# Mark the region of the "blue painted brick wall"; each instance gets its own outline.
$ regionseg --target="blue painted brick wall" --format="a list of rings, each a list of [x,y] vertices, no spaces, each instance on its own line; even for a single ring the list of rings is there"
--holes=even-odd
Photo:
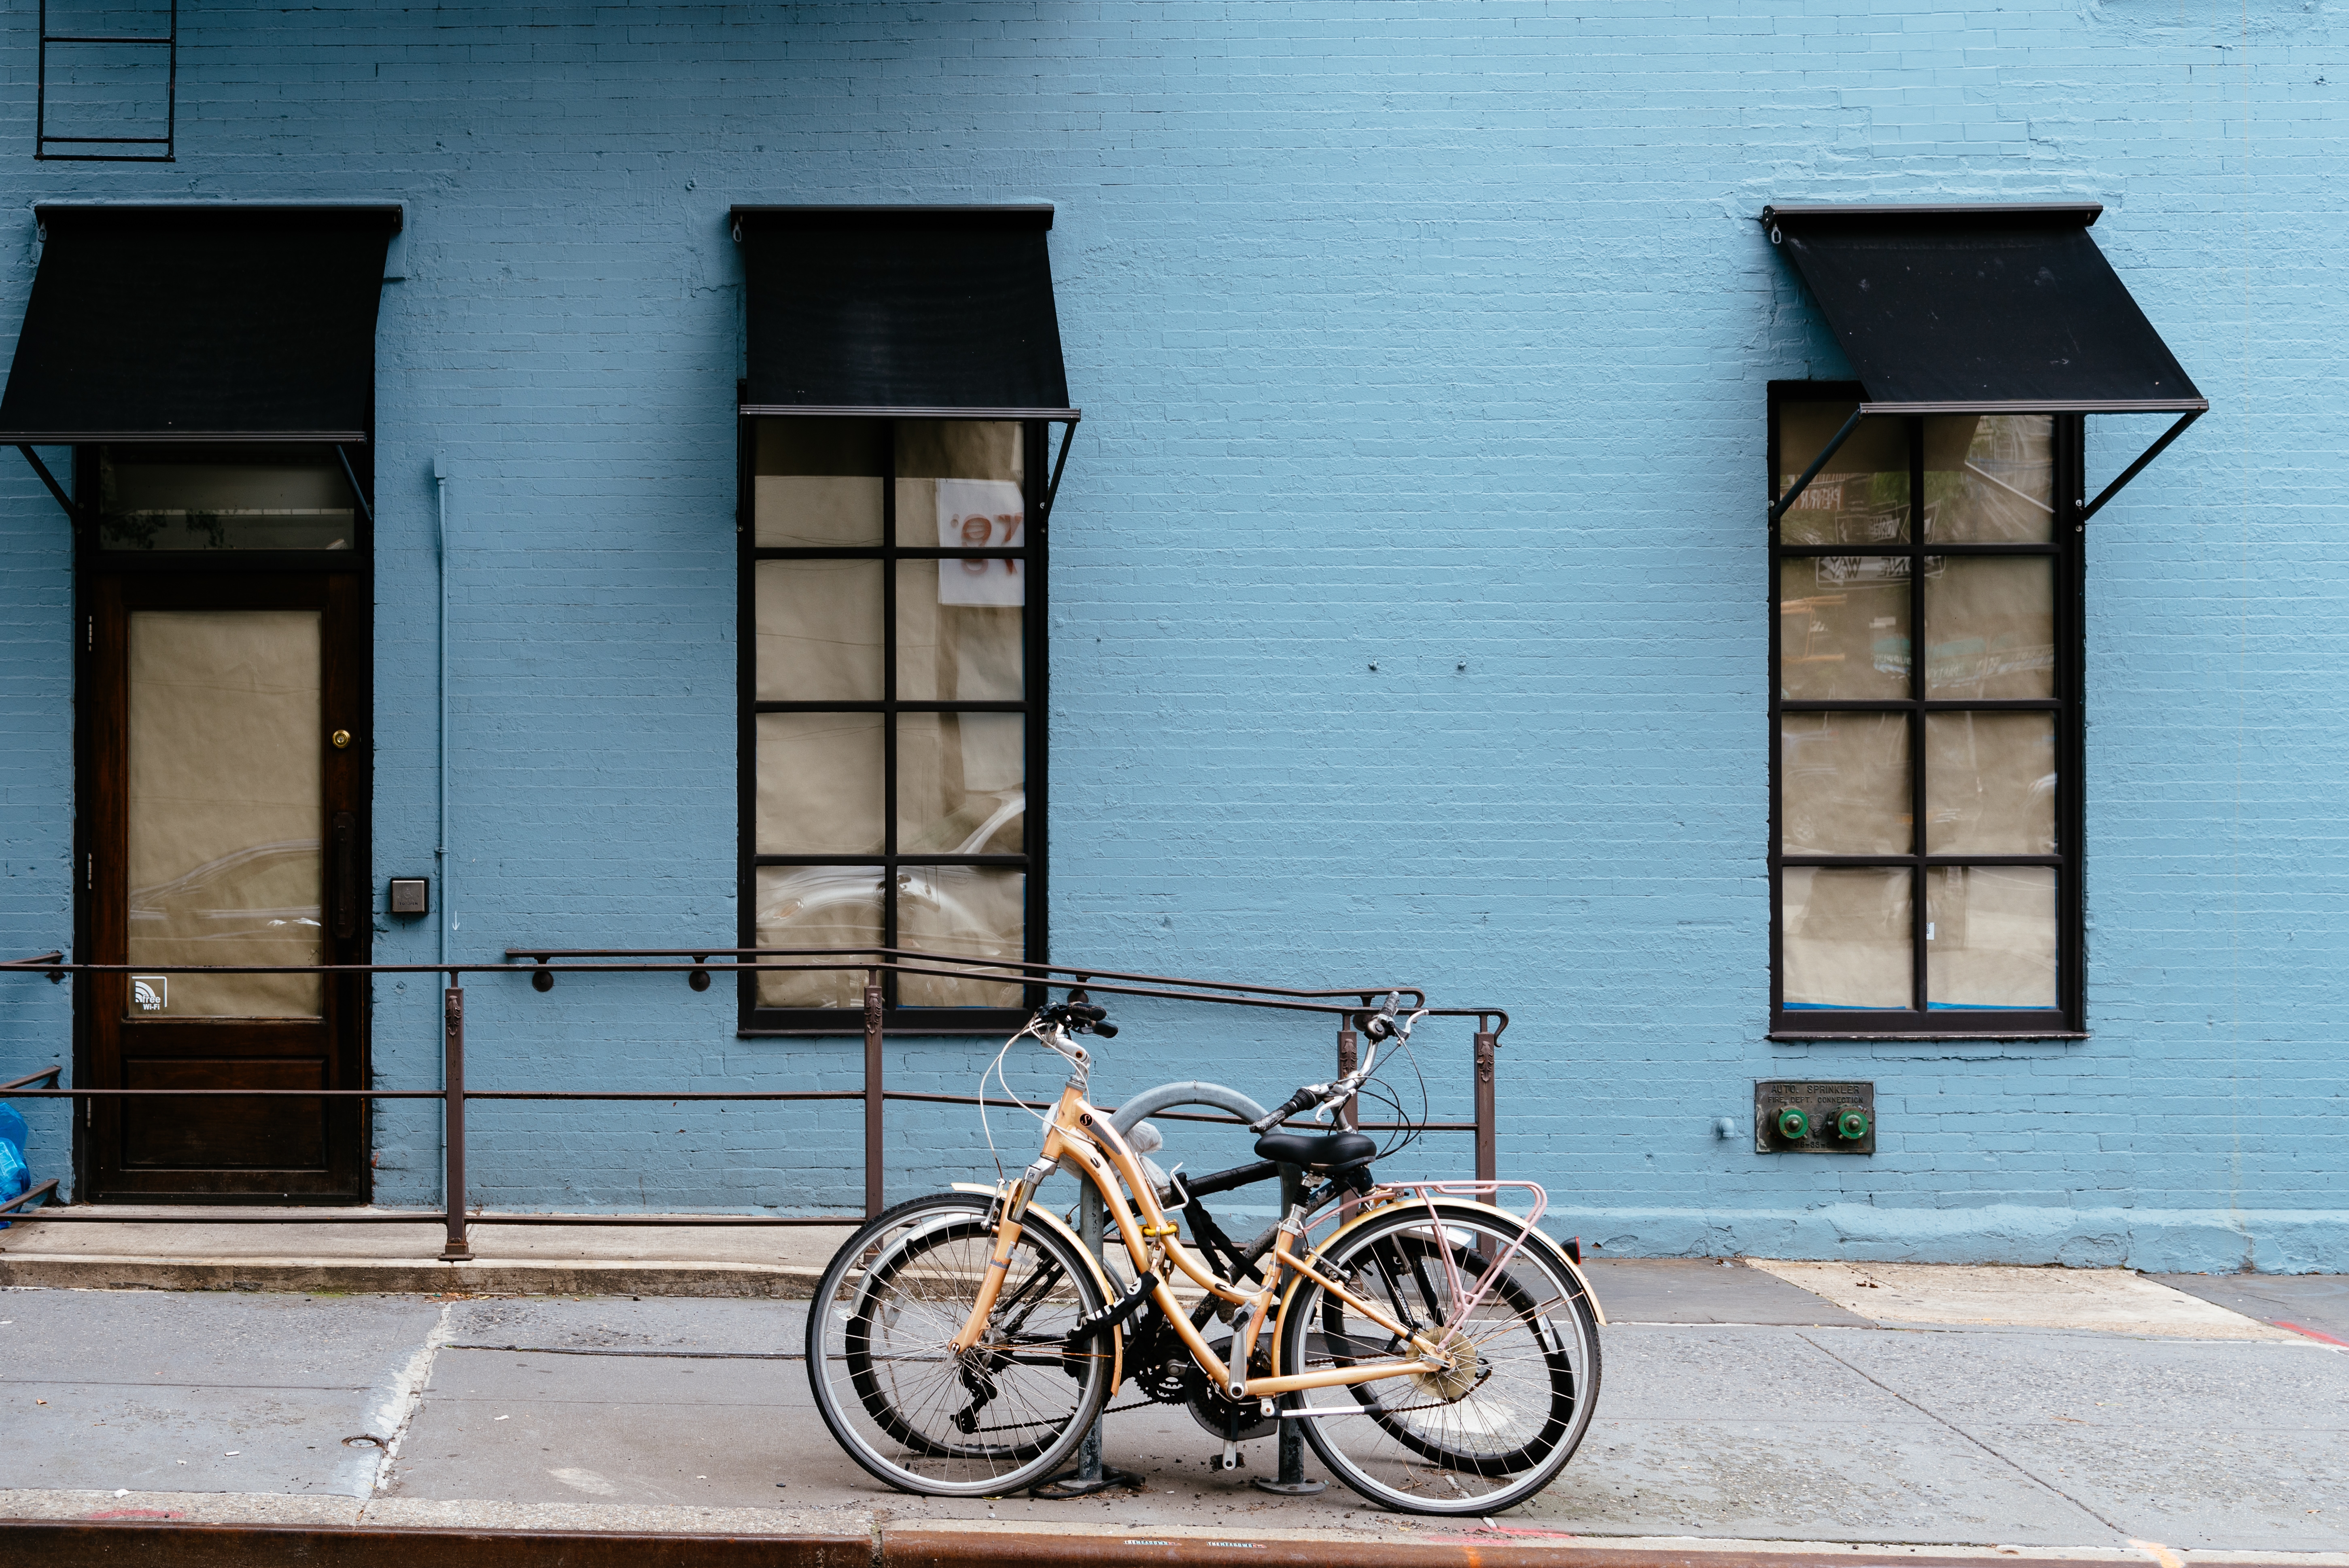
[[[2158,0],[1770,4],[968,3],[211,7],[184,14],[175,165],[34,163],[30,26],[0,38],[0,324],[15,325],[36,258],[28,207],[44,199],[400,200],[409,212],[379,334],[378,877],[433,863],[435,453],[452,477],[455,901],[460,956],[544,944],[726,943],[735,930],[733,422],[741,283],[723,217],[732,201],[1048,201],[1071,386],[1088,411],[1054,523],[1054,948],[1133,967],[1311,982],[1401,977],[1514,1013],[1501,1060],[1504,1168],[1549,1182],[1564,1225],[1615,1251],[2126,1262],[2152,1269],[2344,1266],[2343,962],[2344,317],[2336,275],[2349,36],[2334,5],[2267,0],[2220,9]],[[1790,1047],[1766,1043],[1764,382],[1845,371],[1815,312],[1751,220],[1768,200],[2101,200],[2096,237],[2216,408],[2091,527],[2088,819],[2091,1028],[2085,1045]],[[510,1206],[810,1208],[855,1201],[855,1118],[815,1109],[481,1108],[473,1140],[477,1202]],[[71,580],[60,519],[26,473],[0,471],[0,947],[37,952],[69,928]],[[856,1044],[737,1040],[724,991],[613,978],[472,992],[476,1084],[849,1086]],[[1105,1098],[1174,1076],[1225,1078],[1269,1099],[1329,1061],[1320,1028],[1138,1007],[1099,1073]],[[1710,1130],[1766,1076],[1872,1077],[1881,1151],[1870,1161],[1758,1157]],[[988,1169],[975,1116],[895,1112],[894,1192]],[[387,1083],[436,1081],[431,987],[387,982],[378,992],[374,1058]],[[0,978],[0,1073],[58,1059],[68,1045],[62,993]],[[381,1201],[435,1200],[436,1119],[413,1106],[378,1119]],[[971,1042],[891,1042],[891,1075],[908,1088],[967,1088],[988,1053]],[[1440,1115],[1465,1109],[1464,1030],[1423,1036]],[[382,960],[429,959],[431,931],[386,923]],[[2109,475],[2147,432],[2100,432],[2090,467]],[[64,1117],[43,1109],[36,1149],[57,1169]]]

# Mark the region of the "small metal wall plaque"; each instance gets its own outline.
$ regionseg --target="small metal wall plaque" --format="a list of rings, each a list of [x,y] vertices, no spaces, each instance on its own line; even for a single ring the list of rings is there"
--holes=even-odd
[[[1872,1154],[1877,1149],[1873,1083],[1854,1081],[1757,1080],[1754,1085],[1755,1152]]]
[[[422,915],[429,913],[429,881],[423,878],[396,878],[390,880],[388,889],[388,913],[399,915]]]

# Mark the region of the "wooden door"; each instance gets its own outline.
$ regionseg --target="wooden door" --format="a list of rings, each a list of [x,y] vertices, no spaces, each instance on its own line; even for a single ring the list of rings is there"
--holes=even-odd
[[[145,573],[88,576],[83,807],[88,954],[93,963],[156,965],[154,973],[88,976],[80,995],[86,1081],[103,1088],[363,1088],[365,978],[294,974],[169,974],[167,965],[291,965],[365,962],[371,910],[367,851],[361,581],[355,573]],[[85,1191],[97,1201],[366,1202],[365,1117],[357,1101],[289,1097],[95,1101],[85,1121]]]

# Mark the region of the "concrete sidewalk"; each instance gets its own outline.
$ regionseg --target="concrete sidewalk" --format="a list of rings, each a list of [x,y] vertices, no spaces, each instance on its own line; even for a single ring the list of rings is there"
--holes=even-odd
[[[1335,1543],[1454,1539],[1463,1526],[1382,1514],[1336,1485],[1318,1498],[1275,1499],[1247,1485],[1274,1462],[1270,1442],[1255,1443],[1237,1477],[1208,1467],[1218,1444],[1176,1407],[1145,1406],[1108,1418],[1108,1458],[1143,1475],[1144,1489],[1076,1502],[939,1501],[883,1491],[837,1450],[813,1413],[798,1350],[804,1307],[798,1301],[653,1295],[399,1295],[73,1289],[16,1284],[0,1295],[0,1517],[268,1521],[307,1523],[816,1534],[929,1527],[1310,1535]],[[1491,1541],[1753,1541],[2119,1552],[2338,1553],[2349,1539],[2349,1356],[2313,1335],[2349,1338],[2339,1278],[2188,1278],[2179,1290],[2118,1271],[1971,1270],[1678,1261],[1592,1265],[1609,1318],[1599,1413],[1580,1454],[1547,1492],[1491,1524]]]

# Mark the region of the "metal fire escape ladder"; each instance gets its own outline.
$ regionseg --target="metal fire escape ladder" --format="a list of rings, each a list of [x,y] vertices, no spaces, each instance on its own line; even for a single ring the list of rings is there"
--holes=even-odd
[[[51,32],[51,0],[40,0],[36,100],[36,160],[174,161],[178,0],[167,0],[163,7],[166,29],[159,36],[115,33]],[[51,46],[105,47],[125,53],[160,49],[164,52],[163,110],[161,136],[105,136],[51,134]]]

